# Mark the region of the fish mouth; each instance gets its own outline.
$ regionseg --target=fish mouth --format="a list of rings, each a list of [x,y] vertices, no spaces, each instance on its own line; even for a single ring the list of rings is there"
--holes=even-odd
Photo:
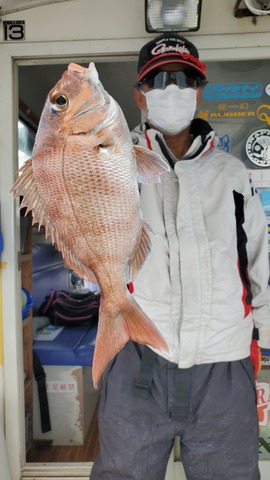
[[[75,77],[80,80],[84,80],[84,79],[88,80],[93,84],[97,85],[100,83],[98,73],[96,70],[94,62],[90,62],[88,68],[86,68],[78,64],[72,63],[69,64],[67,69],[69,73],[70,73]]]

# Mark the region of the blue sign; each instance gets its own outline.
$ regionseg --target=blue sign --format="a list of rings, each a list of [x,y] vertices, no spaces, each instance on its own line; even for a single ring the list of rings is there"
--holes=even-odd
[[[235,83],[207,84],[203,91],[203,100],[213,100],[236,99],[260,98],[262,95],[262,86],[260,82],[238,82],[240,83]]]

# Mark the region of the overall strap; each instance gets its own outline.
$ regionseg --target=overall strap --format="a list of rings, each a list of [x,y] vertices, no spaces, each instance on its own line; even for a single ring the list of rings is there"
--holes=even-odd
[[[177,368],[175,372],[175,385],[174,392],[173,405],[171,411],[171,418],[176,421],[185,421],[189,414],[190,402],[191,380],[191,369],[189,368],[183,369]]]
[[[37,384],[40,409],[41,423],[42,434],[52,430],[51,429],[50,415],[47,395],[46,384],[46,375],[43,367],[40,362],[39,358],[34,349],[33,352],[33,366],[34,374]]]
[[[148,398],[150,395],[151,386],[153,377],[156,359],[156,353],[149,348],[150,347],[145,346],[143,350],[139,375],[137,382],[135,384],[135,395],[144,398]]]

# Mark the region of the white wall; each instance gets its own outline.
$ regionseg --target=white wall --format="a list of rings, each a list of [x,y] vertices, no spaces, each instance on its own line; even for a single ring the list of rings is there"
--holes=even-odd
[[[144,28],[144,0],[72,0],[64,2],[43,6],[9,14],[3,16],[3,20],[25,20],[26,26],[26,42],[34,42],[60,40],[89,40],[149,37]],[[252,33],[257,32],[270,32],[270,16],[258,17],[257,25],[253,24],[250,17],[239,19],[234,17],[233,12],[236,0],[203,0],[202,7],[201,26],[199,32],[192,33],[192,35],[211,35]],[[32,5],[43,0],[24,1],[20,0],[1,0],[2,12],[21,7],[28,3]],[[108,40],[107,51],[110,52],[110,44]],[[0,38],[4,37],[0,33]]]

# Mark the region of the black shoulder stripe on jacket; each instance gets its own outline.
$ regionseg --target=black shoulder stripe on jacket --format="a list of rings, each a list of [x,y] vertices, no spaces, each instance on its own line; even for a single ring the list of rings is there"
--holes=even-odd
[[[244,211],[244,196],[236,191],[233,191],[235,206],[236,231],[237,235],[237,245],[239,264],[239,271],[241,279],[243,286],[243,298],[244,306],[246,307],[251,304],[252,299],[252,295],[250,287],[250,283],[248,273],[248,264],[247,247],[246,249],[247,241],[247,237],[243,225],[245,220]]]

